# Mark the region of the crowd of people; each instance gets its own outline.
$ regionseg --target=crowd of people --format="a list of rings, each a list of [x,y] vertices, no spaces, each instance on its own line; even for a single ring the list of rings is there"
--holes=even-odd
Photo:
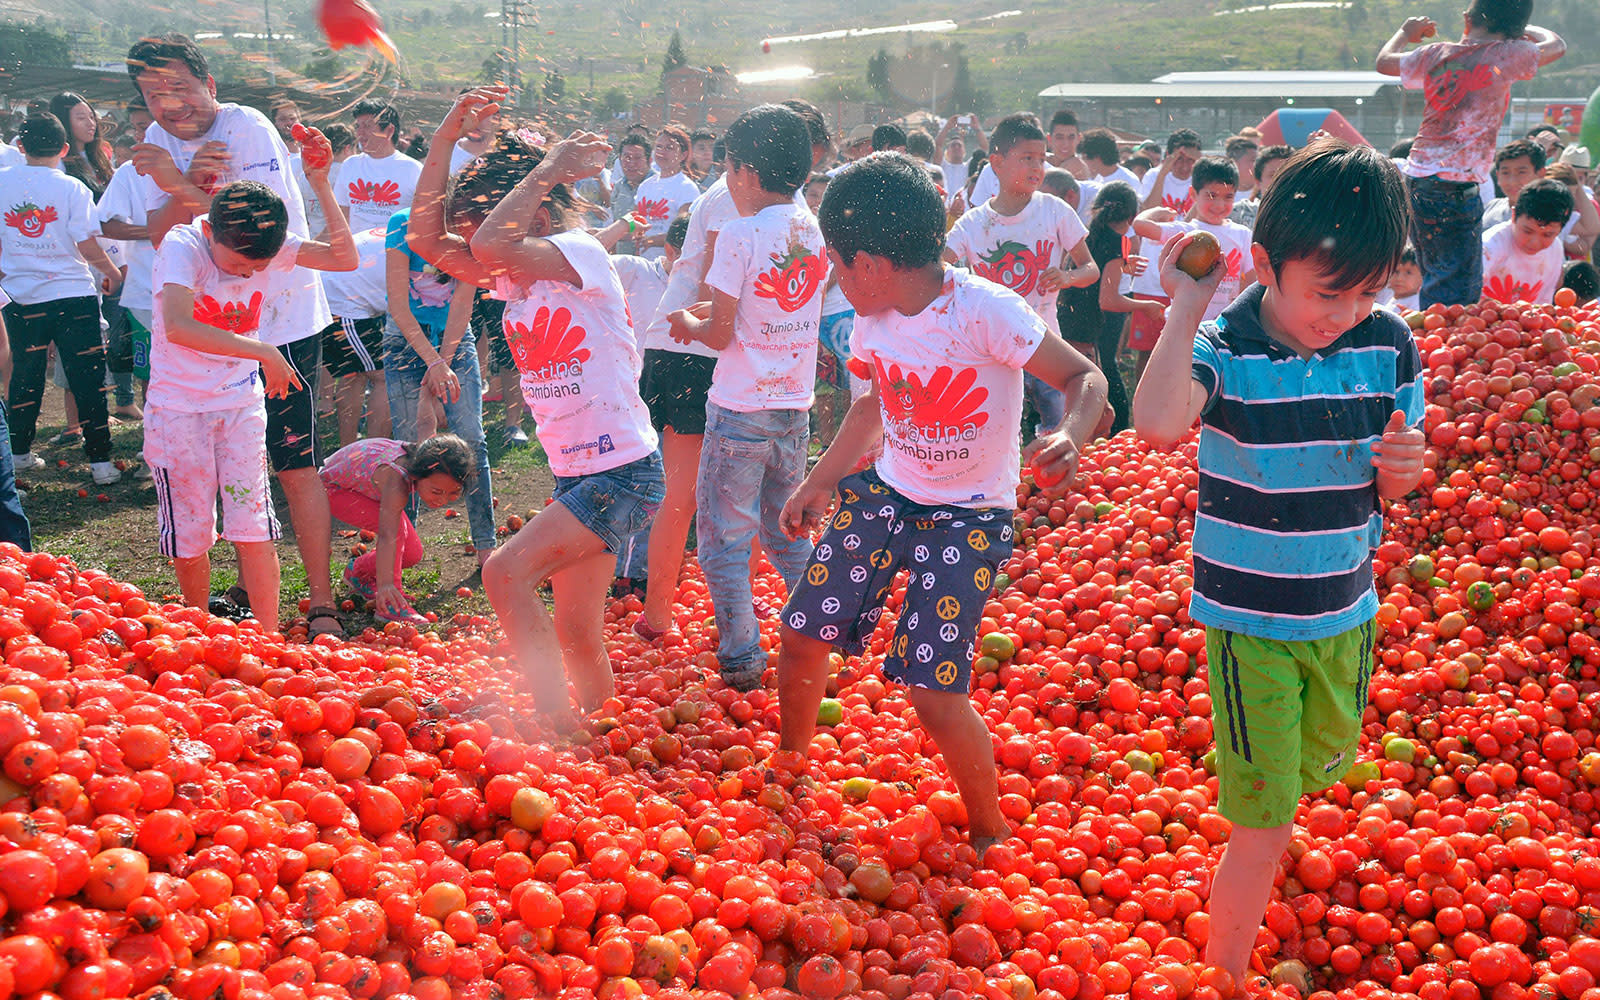
[[[1336,780],[1353,758],[1373,645],[1370,541],[1381,498],[1409,493],[1422,472],[1420,358],[1401,310],[1489,298],[1550,302],[1559,286],[1596,295],[1592,250],[1600,231],[1586,151],[1547,126],[1495,149],[1510,86],[1563,54],[1559,37],[1527,24],[1529,0],[1473,0],[1459,41],[1426,43],[1433,22],[1409,19],[1378,55],[1378,67],[1428,95],[1419,135],[1386,153],[1321,137],[1297,151],[1247,130],[1213,145],[1189,128],[1133,145],[1072,115],[951,116],[935,135],[889,123],[836,133],[815,106],[798,99],[751,108],[726,128],[548,136],[502,112],[503,88],[465,90],[431,136],[405,139],[400,108],[364,100],[344,120],[308,128],[292,101],[257,109],[219,101],[203,52],[183,35],[144,39],[127,54],[136,101],[116,142],[82,96],[66,94],[30,111],[1,153],[0,285],[10,349],[8,450],[0,444],[0,538],[28,546],[30,530],[12,474],[40,467],[34,439],[52,355],[69,404],[65,443],[80,436],[96,484],[116,482],[108,422],[144,420],[141,474],[154,480],[158,539],[188,602],[250,612],[268,632],[279,628],[279,527],[268,476],[277,475],[307,574],[310,634],[339,633],[330,550],[334,520],[375,532],[376,548],[346,565],[342,581],[386,622],[423,622],[403,591],[401,572],[424,555],[414,514],[464,498],[485,588],[542,716],[558,732],[613,694],[602,603],[620,587],[644,598],[631,627],[647,643],[670,631],[690,529],[714,609],[722,682],[745,691],[768,682],[761,618],[779,617],[780,773],[802,771],[834,649],[860,652],[901,569],[910,577],[883,672],[904,685],[965,800],[976,847],[1004,838],[989,732],[967,698],[977,627],[998,569],[1009,558],[1020,467],[1046,490],[1064,490],[1088,441],[1129,427],[1164,446],[1202,425],[1193,618],[1207,626],[1224,812],[1237,825],[1213,893],[1211,962],[1241,975],[1299,796]],[[485,387],[504,401],[504,443],[524,445],[529,416],[555,479],[554,502],[498,547],[484,412]],[[209,572],[219,535],[238,550],[240,586],[214,598]],[[765,562],[785,581],[787,605],[767,607],[751,584]],[[317,427],[326,394],[340,447],[324,459]],[[1208,242],[1217,260],[1197,274],[1179,264]]]

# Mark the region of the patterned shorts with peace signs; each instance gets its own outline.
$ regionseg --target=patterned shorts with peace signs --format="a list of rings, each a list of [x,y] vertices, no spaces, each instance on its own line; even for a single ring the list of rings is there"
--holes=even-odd
[[[839,483],[840,504],[816,546],[802,582],[792,591],[781,618],[798,633],[835,645],[850,654],[860,653],[881,617],[886,597],[900,569],[908,571],[905,602],[883,666],[886,676],[912,686],[966,693],[969,685],[977,629],[999,565],[1010,558],[1013,548],[1012,512],[1005,509],[975,509],[914,503],[883,483],[872,468]]]

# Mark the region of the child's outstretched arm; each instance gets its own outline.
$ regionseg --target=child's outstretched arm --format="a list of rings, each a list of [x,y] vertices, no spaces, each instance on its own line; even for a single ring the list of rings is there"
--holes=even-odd
[[[1062,492],[1068,488],[1076,471],[1080,449],[1090,440],[1106,409],[1109,384],[1106,377],[1093,362],[1059,337],[1051,334],[1045,336],[1024,369],[1063,393],[1067,408],[1058,428],[1037,437],[1024,451],[1024,457],[1046,474],[1039,479],[1053,483]]]
[[[836,491],[839,481],[857,465],[882,434],[882,421],[877,380],[874,372],[868,391],[852,403],[832,443],[784,505],[779,517],[781,529],[792,539],[809,534],[819,527]]]
[[[407,245],[418,255],[452,276],[480,287],[493,288],[495,275],[475,258],[466,240],[448,231],[445,224],[445,196],[452,151],[461,136],[497,113],[509,90],[502,86],[484,86],[461,94],[436,131],[418,180],[407,228]]]
[[[724,350],[733,343],[735,330],[735,318],[738,300],[724,292],[713,290],[709,313],[703,307],[677,310],[669,316],[670,334],[674,340],[681,343],[698,342],[719,351]]]
[[[158,291],[167,340],[177,346],[202,353],[253,360],[261,365],[267,396],[282,398],[292,389],[298,389],[303,385],[292,367],[277,348],[254,339],[199,322],[193,318],[194,303],[193,290],[184,285],[168,284]]]
[[[547,239],[527,235],[535,215],[556,185],[573,183],[600,171],[611,148],[602,136],[579,130],[550,149],[541,162],[492,210],[471,241],[472,255],[494,273],[506,275],[513,283],[523,287],[542,280],[561,281],[581,287],[581,278],[560,249]]]
[[[111,260],[96,238],[90,237],[77,244],[77,249],[87,263],[102,275],[101,289],[108,295],[116,294],[123,282],[123,273]]]
[[[375,592],[375,610],[393,615],[412,610],[409,602],[397,583],[398,541],[401,522],[410,493],[409,485],[402,474],[391,466],[379,466],[373,477],[374,484],[380,489],[379,525],[376,534],[376,556],[377,578]]]
[[[1383,45],[1376,59],[1375,70],[1383,75],[1401,76],[1401,58],[1407,46],[1418,43],[1436,34],[1437,26],[1430,17],[1413,17],[1407,19],[1391,38]]]
[[[330,180],[332,157],[331,144],[319,130],[296,124],[294,136],[301,145],[304,174],[323,211],[327,221],[320,240],[302,242],[296,260],[297,266],[326,271],[353,271],[359,266],[359,255],[345,214],[335,210],[338,206]]]
[[[1525,30],[1523,38],[1534,43],[1538,49],[1539,65],[1543,66],[1551,64],[1561,58],[1566,53],[1566,44],[1561,37],[1548,29],[1532,25],[1528,25]]]
[[[1205,388],[1192,377],[1192,365],[1195,337],[1206,308],[1227,267],[1219,260],[1203,279],[1195,279],[1177,268],[1177,259],[1196,235],[1187,232],[1164,248],[1159,262],[1162,285],[1172,294],[1167,320],[1136,390],[1132,408],[1133,425],[1140,436],[1159,448],[1169,448],[1188,431],[1200,414],[1206,402]]]

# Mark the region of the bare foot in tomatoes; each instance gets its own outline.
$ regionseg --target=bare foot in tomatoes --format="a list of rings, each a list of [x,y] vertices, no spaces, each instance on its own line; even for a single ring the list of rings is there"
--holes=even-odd
[[[1007,835],[991,836],[984,836],[973,834],[968,837],[972,847],[976,854],[979,868],[985,865],[986,856],[990,848],[1003,842]]]

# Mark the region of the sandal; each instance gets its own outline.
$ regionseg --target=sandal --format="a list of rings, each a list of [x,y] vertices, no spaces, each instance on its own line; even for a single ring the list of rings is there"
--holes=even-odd
[[[666,629],[657,629],[651,626],[642,612],[635,621],[632,627],[632,631],[646,642],[653,643],[671,631],[670,627]]]
[[[334,608],[324,606],[314,606],[307,611],[307,626],[309,638],[314,638],[324,635],[332,635],[341,637],[345,635],[344,624]],[[331,627],[325,625],[320,627],[315,624],[320,620],[329,620],[333,623]]]
[[[250,611],[241,607],[224,595],[213,595],[209,598],[207,609],[209,613],[218,618],[223,618],[237,622],[242,621],[253,616]]]
[[[251,610],[250,600],[247,592],[243,586],[236,584],[231,586],[224,592],[223,597],[247,613]]]

